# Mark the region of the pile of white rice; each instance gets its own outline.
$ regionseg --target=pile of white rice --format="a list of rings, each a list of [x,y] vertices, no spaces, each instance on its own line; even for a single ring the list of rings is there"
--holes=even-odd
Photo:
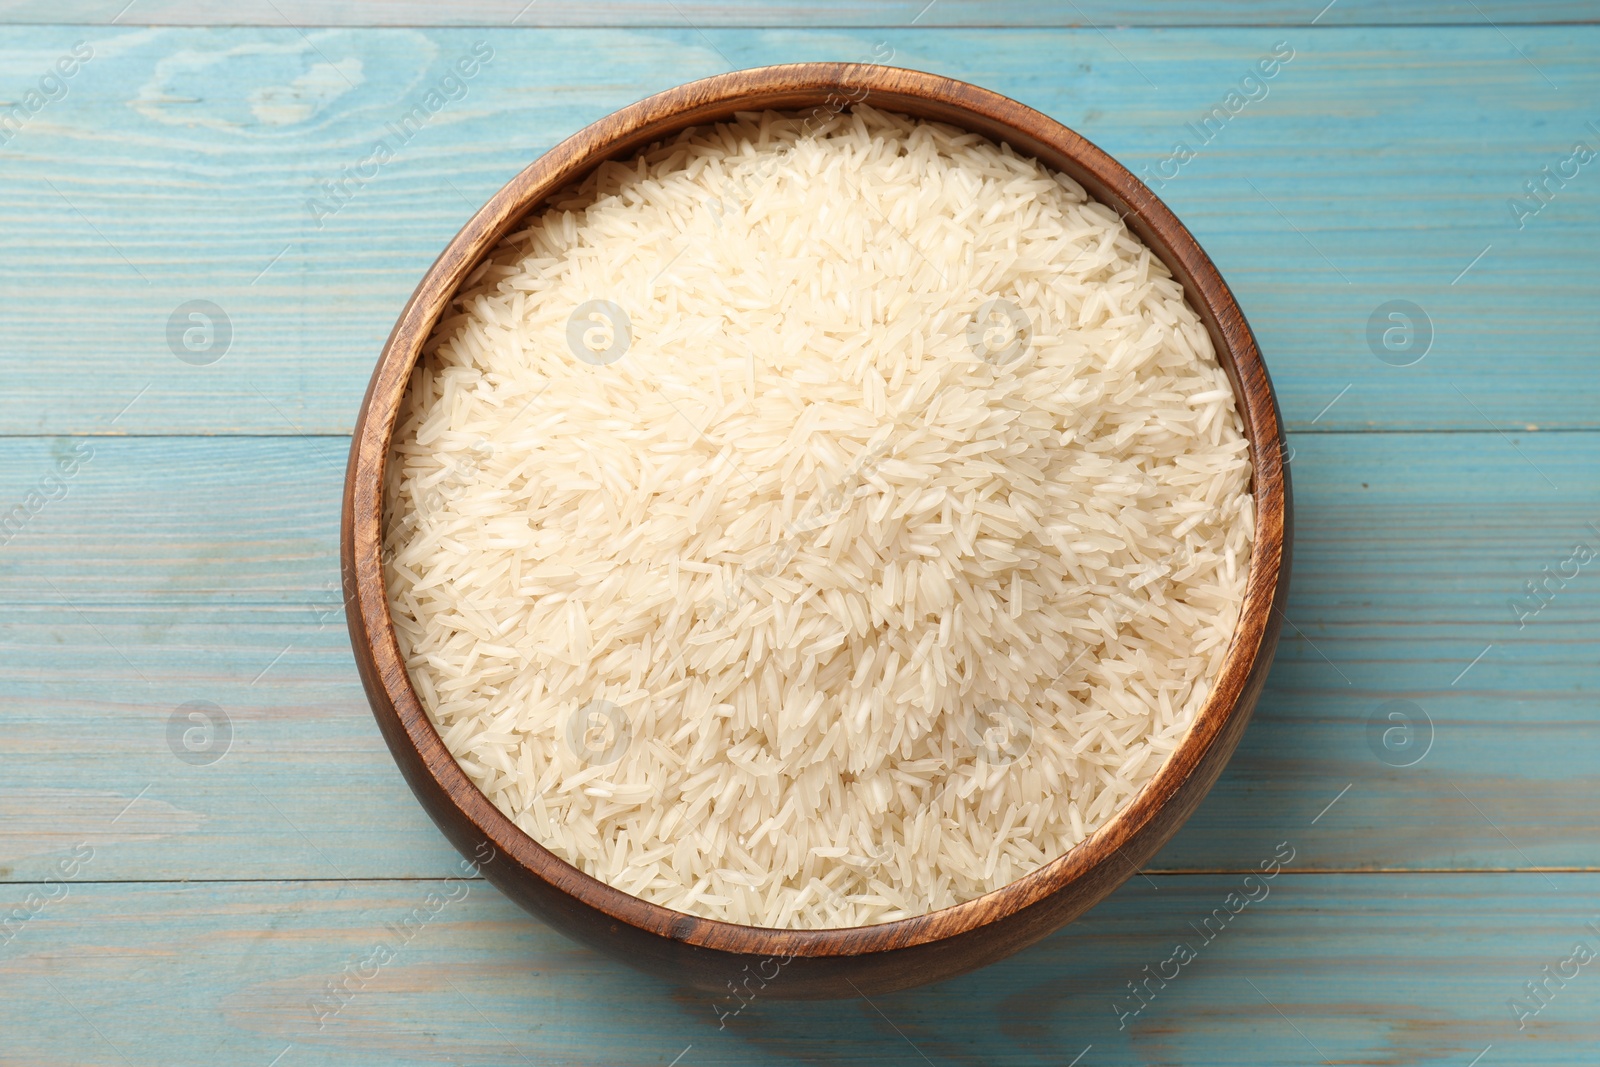
[[[528,834],[591,875],[650,901],[696,915],[765,926],[810,928],[881,923],[962,902],[1008,883],[1071,849],[1127,803],[1185,736],[1226,651],[1242,598],[1253,528],[1249,463],[1231,388],[1179,284],[1116,215],[1068,179],[971,133],[858,107],[821,125],[769,113],[691,132],[599,173],[513,237],[470,278],[429,344],[401,415],[387,495],[387,584],[402,651],[428,713],[472,781]]]

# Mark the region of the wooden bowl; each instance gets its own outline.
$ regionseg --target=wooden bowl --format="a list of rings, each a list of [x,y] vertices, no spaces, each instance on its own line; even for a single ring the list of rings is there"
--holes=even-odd
[[[1288,585],[1291,513],[1281,422],[1268,374],[1247,323],[1222,277],[1185,227],[1142,183],[1100,149],[1048,117],[995,93],[933,74],[868,65],[818,63],[770,67],[720,75],[660,93],[594,123],[550,150],[507,184],[466,224],[424,276],[395,325],[373,374],[354,434],[345,489],[341,538],[343,576],[355,657],[379,726],[411,788],[448,838],[507,896],[572,938],[643,969],[723,998],[735,987],[752,995],[806,998],[870,995],[951,977],[1008,956],[1051,933],[1095,904],[1149,860],[1195,809],[1236,747],[1268,673]],[[1067,174],[1119,214],[1172,271],[1207,328],[1235,390],[1253,461],[1257,528],[1241,617],[1216,683],[1183,743],[1125,809],[1069,853],[994,892],[923,916],[866,927],[822,930],[770,930],[695,917],[640,900],[578,871],[515,826],[467,778],[432,727],[403,665],[388,607],[380,559],[382,494],[391,441],[410,372],[446,304],[472,269],[525,217],[604,160],[622,158],[689,127],[760,109],[834,111],[863,100],[872,106],[974,130]]]

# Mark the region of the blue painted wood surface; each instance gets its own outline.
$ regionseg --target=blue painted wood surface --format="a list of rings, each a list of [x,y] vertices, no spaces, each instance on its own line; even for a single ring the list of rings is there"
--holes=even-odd
[[[1583,141],[1600,149],[1600,36],[1582,4],[992,4],[886,5],[534,5],[515,24],[591,27],[513,30],[507,4],[210,5],[0,3],[0,111],[20,100],[81,40],[94,55],[0,147],[0,504],[27,512],[0,557],[0,1064],[750,1063],[1215,1064],[1600,1062],[1600,964],[1569,963],[1579,942],[1599,950],[1600,831],[1599,563],[1562,580],[1535,615],[1524,592],[1586,544],[1600,550],[1600,304],[1600,161],[1546,186],[1518,220],[1506,203]],[[900,63],[971,79],[1044,109],[1148,174],[1221,265],[1262,340],[1291,428],[1299,537],[1285,639],[1255,722],[1215,791],[1155,862],[1081,922],[1015,959],[958,981],[868,1002],[812,1006],[758,1000],[719,1031],[713,1007],[570,946],[481,884],[447,882],[456,859],[405,789],[367,713],[343,631],[334,539],[347,433],[378,346],[418,275],[475,206],[544,147],[640,95],[735,65],[865,57],[887,39]],[[318,227],[305,204],[477,39],[491,42],[496,59],[341,211]],[[1175,177],[1159,179],[1173,143],[1279,39],[1296,58]],[[1368,317],[1397,298],[1421,305],[1434,333],[1425,359],[1394,367],[1368,346]],[[221,304],[232,328],[225,355],[204,366],[174,358],[166,320],[185,300]],[[1214,940],[1195,930],[1285,840],[1294,862]],[[212,762],[176,756],[173,717],[196,709],[214,724]],[[351,977],[377,941],[400,937],[396,963]],[[1412,718],[1400,752],[1381,743],[1394,701]],[[1198,956],[1162,985],[1161,974],[1181,940]],[[298,31],[291,22],[402,27]],[[253,28],[150,28],[222,20]]]
[[[417,0],[350,0],[336,5],[309,0],[240,0],[226,5],[189,0],[0,0],[0,21],[13,23],[106,25],[421,26],[698,26],[812,27],[817,26],[1088,26],[1434,25],[1505,26],[1548,23],[1593,23],[1600,17],[1586,0],[1414,0],[1401,4],[1386,0],[1114,0],[795,0],[629,0],[600,4],[569,0],[463,0],[447,4]]]
[[[1024,954],[964,978],[867,1002],[802,1003],[757,999],[720,1027],[716,999],[675,989],[581,950],[528,918],[486,885],[437,881],[73,884],[25,925],[0,963],[7,991],[6,1056],[18,1064],[216,1064],[288,1067],[292,1064],[633,1064],[666,1065],[833,1064],[851,1067],[924,1064],[999,1067],[1123,1064],[1234,1067],[1324,1063],[1437,1064],[1464,1067],[1489,1046],[1477,1067],[1592,1064],[1600,985],[1591,963],[1551,994],[1521,1034],[1507,1003],[1547,965],[1557,967],[1581,940],[1600,950],[1593,874],[1297,875],[1284,871],[1226,922],[1213,915],[1241,885],[1238,875],[1137,878],[1083,920]],[[1316,826],[1285,830],[1298,861],[1316,848]],[[1145,981],[1146,968],[1169,975],[1164,988],[1152,980],[1143,1009],[1127,984]],[[1196,956],[1181,968],[1163,967],[1181,942]],[[365,965],[380,945],[394,953],[386,966]],[[21,899],[21,887],[3,886],[0,901]]]
[[[18,97],[80,39],[96,56],[0,150],[1,224],[12,252],[0,264],[0,326],[12,356],[0,431],[19,433],[348,433],[377,351],[420,273],[478,205],[542,150],[623,104],[691,78],[787,59],[866,59],[886,39],[899,63],[973,80],[1045,110],[1155,179],[1192,124],[1232,90],[1276,41],[1288,41],[1296,57],[1159,191],[1200,238],[1236,290],[1270,361],[1289,425],[1296,430],[1590,428],[1600,425],[1600,384],[1589,370],[1600,347],[1593,328],[1600,163],[1582,170],[1520,229],[1506,202],[1585,137],[1599,149],[1600,27],[1521,27],[1511,43],[1492,30],[1443,28],[1136,30],[1110,35],[1092,30],[413,30],[147,29],[14,28],[0,44],[7,93]],[[331,218],[307,206],[370,153],[375,139],[478,40],[489,41],[496,59]],[[166,324],[179,305],[200,298],[222,306],[233,330],[227,357],[201,368],[173,359]],[[1431,320],[1431,352],[1414,366],[1390,366],[1372,355],[1367,325],[1380,305],[1399,298],[1417,303]]]

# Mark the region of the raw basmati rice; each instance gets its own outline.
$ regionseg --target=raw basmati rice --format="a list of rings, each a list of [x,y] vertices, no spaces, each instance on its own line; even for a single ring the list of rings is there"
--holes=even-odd
[[[391,608],[412,681],[445,742],[475,784],[528,834],[589,874],[644,899],[696,915],[764,926],[812,928],[881,923],[965,901],[1008,883],[1071,849],[1126,804],[1185,736],[1227,649],[1242,598],[1253,527],[1249,461],[1231,388],[1181,287],[1120,219],[1067,178],[976,135],[859,106],[820,125],[768,112],[689,131],[625,163],[609,163],[510,238],[469,279],[430,339],[399,420],[386,495],[386,569]]]

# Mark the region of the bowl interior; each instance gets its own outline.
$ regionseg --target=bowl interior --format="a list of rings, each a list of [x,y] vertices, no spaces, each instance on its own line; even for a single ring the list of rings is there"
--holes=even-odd
[[[413,746],[417,759],[412,785],[447,795],[477,840],[488,843],[524,873],[621,922],[704,948],[806,956],[849,955],[918,945],[975,931],[1096,875],[1093,902],[1131,874],[1175,831],[1236,744],[1276,634],[1273,614],[1286,591],[1288,487],[1276,401],[1252,334],[1224,281],[1188,231],[1135,177],[1088,141],[1037,111],[980,88],[922,72],[855,64],[804,64],[736,72],[669,90],[602,119],[552,149],[507,184],[465,225],[428,272],[401,314],[374,373],[353,442],[346,490],[345,573],[353,639],[377,716],[391,743]],[[382,493],[392,436],[411,371],[443,310],[471,270],[522,220],[604,161],[623,158],[688,127],[724,120],[743,110],[836,111],[858,102],[979,132],[1074,178],[1094,198],[1114,209],[1170,270],[1208,331],[1234,389],[1250,452],[1257,527],[1243,606],[1221,670],[1183,742],[1131,801],[1090,837],[1058,858],[998,890],[940,911],[869,927],[813,930],[772,930],[699,918],[640,900],[579,871],[526,835],[473,786],[443,744],[421,705],[401,658],[386,599],[381,563]],[[1189,777],[1210,775],[1182,811],[1160,818]],[[458,845],[471,852],[463,835],[452,834]]]

